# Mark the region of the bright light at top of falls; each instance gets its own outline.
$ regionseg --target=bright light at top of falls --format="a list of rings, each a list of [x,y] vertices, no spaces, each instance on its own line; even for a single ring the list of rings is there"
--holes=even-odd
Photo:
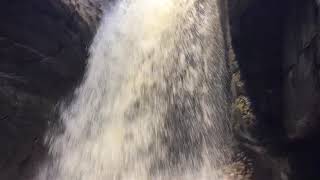
[[[224,38],[221,25],[217,0],[122,0],[117,6],[106,12],[91,48],[86,75],[84,81],[75,93],[75,97],[69,107],[61,106],[61,117],[63,133],[48,132],[48,142],[52,158],[43,166],[39,174],[39,180],[173,180],[185,180],[189,179],[210,180],[217,179],[217,172],[229,159],[232,153],[232,135],[229,128],[228,107],[228,92],[226,82],[228,75],[226,68]]]

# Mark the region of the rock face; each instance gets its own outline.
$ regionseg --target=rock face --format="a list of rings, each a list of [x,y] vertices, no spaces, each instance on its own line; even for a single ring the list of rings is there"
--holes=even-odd
[[[235,130],[239,136],[240,143],[255,152],[262,166],[271,170],[274,175],[271,179],[320,179],[320,175],[318,167],[320,145],[317,140],[320,136],[319,130],[320,126],[319,69],[320,56],[319,51],[319,26],[320,21],[318,1],[314,0],[298,1],[270,1],[252,0],[240,1],[230,0],[230,18],[234,51],[234,59],[229,63],[233,74],[231,86],[234,98],[233,115]],[[258,157],[268,157],[262,159]]]
[[[246,156],[250,156],[254,164],[254,179],[261,180],[266,179],[278,180],[285,179],[288,175],[288,168],[287,158],[283,153],[282,147],[285,143],[286,135],[284,129],[282,118],[283,112],[283,84],[282,64],[283,40],[283,25],[285,21],[286,9],[288,1],[280,1],[272,0],[268,1],[258,0],[249,0],[243,1],[229,0],[230,20],[233,50],[230,54],[234,56],[230,61],[230,69],[232,73],[231,87],[233,98],[232,112],[235,132],[239,140],[240,145],[249,151]]]
[[[289,11],[286,18],[284,42],[284,61],[283,66],[284,82],[284,122],[288,136],[293,145],[289,152],[292,166],[293,175],[294,179],[320,179],[319,163],[320,159],[320,144],[318,140],[320,137],[320,67],[320,7],[316,0],[297,1],[292,2],[289,7]]]
[[[28,1],[8,0],[4,0],[0,2],[0,19],[1,23],[0,30],[0,110],[0,140],[1,144],[0,157],[0,180],[16,180],[20,179],[25,180],[32,175],[31,167],[36,165],[45,150],[41,143],[44,132],[45,133],[47,124],[53,117],[52,111],[54,106],[61,97],[67,95],[75,85],[82,77],[85,65],[85,60],[87,56],[87,50],[95,30],[101,14],[101,10],[102,2],[95,0],[84,0],[80,1],[64,0],[32,0]]]
[[[320,20],[319,17],[319,9],[315,1],[309,0],[302,2],[296,2],[292,3],[287,19],[285,40],[284,62],[285,90],[285,102],[287,102],[285,110],[285,125],[290,138],[302,138],[309,135],[307,134],[313,131],[305,132],[303,128],[310,128],[306,122],[314,121],[310,119],[318,119],[316,110],[319,110],[319,76],[319,66],[320,62],[319,41],[320,36],[319,27]]]
[[[283,77],[282,72],[282,44],[283,30],[282,26],[284,22],[285,10],[286,3],[273,0],[267,2],[260,0],[250,1],[245,1],[244,5],[240,6],[237,0],[234,6],[231,2],[231,18],[232,36],[235,59],[231,63],[231,69],[233,73],[233,81],[232,88],[235,99],[235,107],[244,118],[249,126],[257,126],[254,128],[259,128],[259,132],[253,132],[258,136],[265,141],[273,138],[268,131],[272,127],[274,136],[278,137],[284,132],[281,124],[282,116],[282,81]]]

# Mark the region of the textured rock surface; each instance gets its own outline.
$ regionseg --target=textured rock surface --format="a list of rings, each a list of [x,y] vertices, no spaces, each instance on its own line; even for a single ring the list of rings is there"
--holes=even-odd
[[[285,7],[285,1],[279,2],[274,0],[268,1],[256,0],[246,2],[246,8],[239,6],[232,6],[231,10],[231,14],[237,13],[231,19],[233,44],[235,56],[235,60],[231,62],[231,68],[233,72],[233,83],[232,87],[235,98],[242,98],[234,102],[243,102],[243,96],[248,96],[246,104],[251,104],[252,112],[256,117],[255,125],[259,130],[256,135],[261,136],[266,140],[274,137],[267,137],[270,133],[267,132],[272,128],[275,136],[280,136],[283,131],[281,127],[282,115],[282,53],[282,24],[284,23]],[[237,8],[244,9],[240,15]],[[249,112],[242,112],[246,114]]]
[[[306,122],[312,121],[318,118],[316,111],[319,111],[319,97],[320,93],[319,89],[320,85],[319,76],[320,52],[319,51],[320,35],[319,26],[320,22],[319,9],[314,1],[310,0],[302,2],[296,2],[291,6],[287,24],[286,23],[285,56],[284,66],[285,80],[285,100],[287,103],[285,110],[285,119],[287,132],[290,138],[302,138],[309,135],[307,133],[315,133],[311,131],[305,132],[305,128],[310,128]]]
[[[231,86],[233,97],[233,117],[235,124],[235,130],[239,136],[240,142],[254,151],[258,157],[262,157],[262,166],[272,168],[275,176],[270,179],[320,179],[318,164],[320,160],[319,152],[320,148],[319,139],[320,118],[319,63],[320,56],[319,49],[319,20],[319,4],[314,0],[298,1],[265,1],[253,0],[241,1],[231,0],[231,21],[234,52],[234,58],[229,62],[233,74]]]
[[[251,157],[253,165],[253,179],[261,180],[265,179],[280,180],[285,180],[288,176],[289,171],[288,158],[284,153],[282,149],[285,143],[286,136],[283,125],[282,97],[283,93],[282,55],[283,51],[283,25],[285,21],[286,7],[289,2],[272,0],[268,1],[258,0],[248,0],[244,1],[230,0],[230,18],[233,47],[233,52],[229,52],[234,56],[230,60],[230,67],[232,74],[231,88],[233,97],[232,113],[234,124],[234,129],[241,145],[248,150],[247,157]]]
[[[61,96],[65,96],[81,78],[83,73],[87,51],[101,13],[100,7],[103,5],[100,1],[96,0],[69,1],[65,0],[32,0],[28,1],[10,0],[4,0],[0,2],[0,60],[0,140],[1,144],[0,157],[0,180],[16,180],[20,179],[25,180],[32,175],[32,167],[36,166],[45,150],[41,142],[48,122],[54,117],[52,113],[53,107]]]
[[[292,145],[289,150],[289,154],[293,173],[292,179],[306,179],[311,180],[316,179],[320,179],[320,171],[319,167],[320,157],[319,153],[320,149],[320,145],[319,141],[320,135],[320,68],[320,9],[315,0],[310,0],[300,1],[296,0],[290,4],[285,27],[284,61],[283,65],[284,81],[284,102],[285,106],[284,116],[284,120],[287,133]]]

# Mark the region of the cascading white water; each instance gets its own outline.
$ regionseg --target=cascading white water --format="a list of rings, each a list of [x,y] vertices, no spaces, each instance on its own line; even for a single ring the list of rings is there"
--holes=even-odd
[[[227,80],[228,74],[226,68],[225,45],[217,0],[123,0],[110,10],[106,12],[91,48],[86,75],[83,84],[76,90],[74,101],[67,107],[61,107],[61,119],[63,127],[63,134],[49,133],[47,140],[50,147],[50,153],[52,157],[40,170],[38,180],[145,180],[162,179],[166,180],[207,179],[218,179],[217,174],[218,169],[228,161],[231,155],[232,134],[229,128],[227,105]]]

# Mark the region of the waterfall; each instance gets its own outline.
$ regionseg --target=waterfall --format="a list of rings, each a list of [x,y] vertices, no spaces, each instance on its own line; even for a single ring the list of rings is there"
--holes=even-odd
[[[90,55],[84,80],[74,93],[74,98],[69,106],[60,106],[61,133],[48,133],[46,140],[49,146],[49,153],[51,157],[41,168],[38,175],[38,180],[189,180],[197,179],[210,180],[219,179],[217,175],[220,168],[224,166],[230,159],[232,152],[231,145],[233,140],[229,124],[228,101],[228,73],[226,67],[225,43],[220,18],[218,0],[122,0],[106,11],[103,18],[90,50]]]

